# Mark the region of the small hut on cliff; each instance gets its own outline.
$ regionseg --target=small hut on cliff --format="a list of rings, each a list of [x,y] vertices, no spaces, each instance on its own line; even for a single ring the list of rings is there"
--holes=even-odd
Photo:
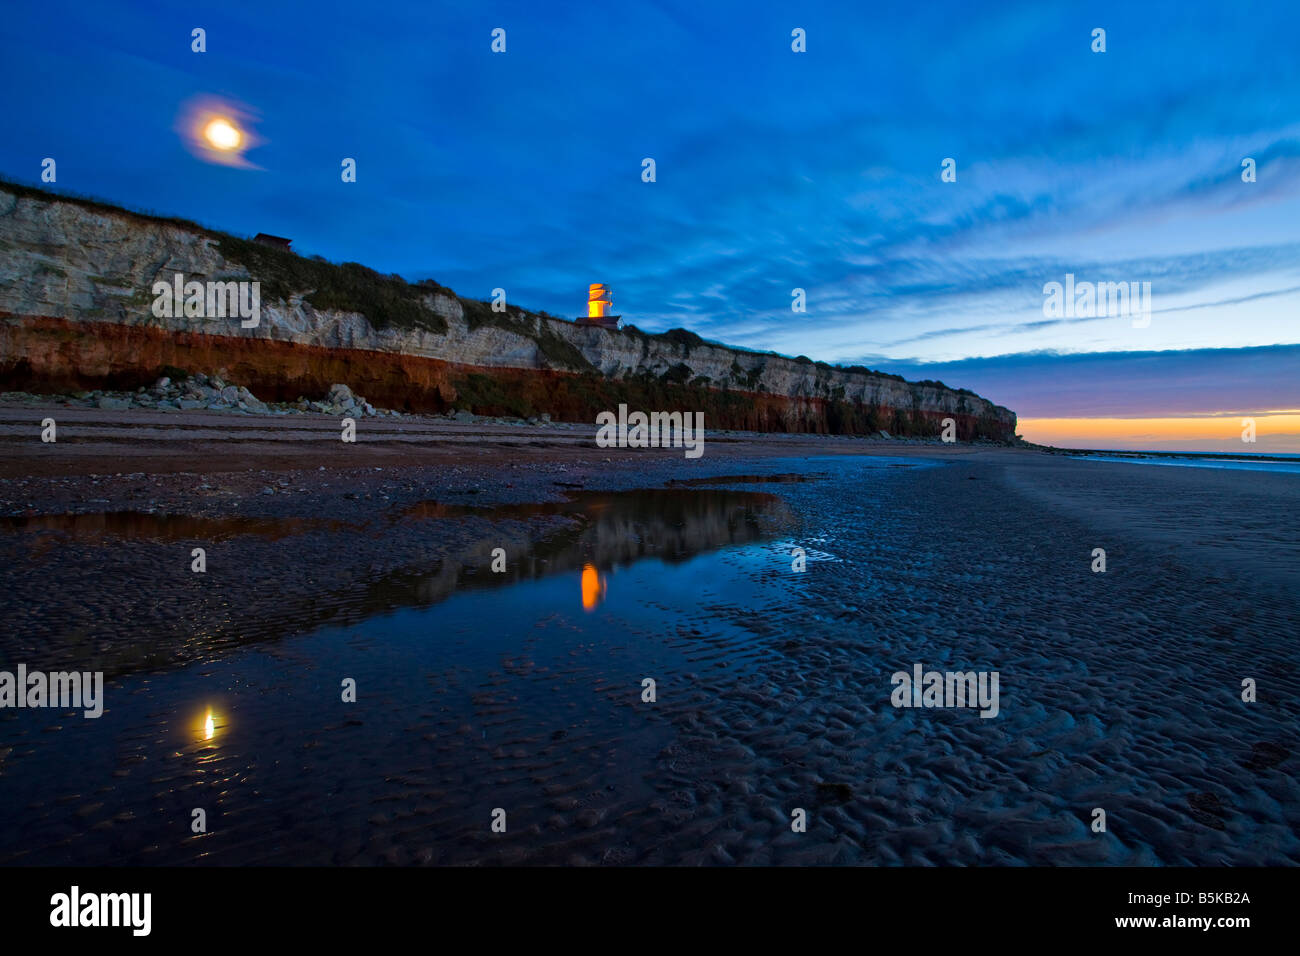
[[[253,239],[253,241],[261,244],[289,250],[291,246],[291,240],[287,238],[276,236],[259,232]]]

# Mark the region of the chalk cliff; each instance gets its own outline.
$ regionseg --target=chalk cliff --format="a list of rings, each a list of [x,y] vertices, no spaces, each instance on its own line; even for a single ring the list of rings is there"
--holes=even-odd
[[[514,307],[502,314],[429,281],[410,283],[352,264],[334,265],[188,224],[0,182],[0,388],[39,390],[134,386],[150,382],[167,368],[209,372],[219,368],[266,400],[322,395],[332,382],[345,382],[377,404],[420,412],[464,407],[485,414],[541,414],[593,422],[595,413],[623,401],[640,408],[703,409],[710,427],[848,433],[885,429],[898,434],[938,434],[942,418],[953,417],[961,438],[1011,439],[1015,430],[1015,414],[970,392],[932,383],[909,383],[895,376],[710,344],[683,330],[659,334],[590,327]],[[260,323],[244,329],[238,319],[157,318],[152,312],[154,282],[171,281],[180,272],[186,281],[260,281]]]

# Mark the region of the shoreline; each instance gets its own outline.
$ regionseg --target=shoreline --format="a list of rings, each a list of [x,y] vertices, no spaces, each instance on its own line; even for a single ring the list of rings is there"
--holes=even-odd
[[[678,864],[1275,865],[1300,863],[1293,742],[1300,731],[1300,581],[1300,483],[1285,475],[1088,463],[1025,449],[789,436],[711,435],[701,460],[672,449],[596,449],[593,428],[399,420],[372,443],[334,444],[334,419],[303,420],[297,441],[276,441],[287,421],[205,413],[153,417],[86,410],[61,448],[6,433],[0,547],[9,612],[0,665],[104,671],[105,717],[89,721],[30,711],[0,715],[0,794],[27,838],[0,844],[0,860],[188,864]],[[999,715],[890,707],[890,674],[917,666],[1000,673]],[[335,794],[327,818],[304,818],[264,844],[265,814],[288,819],[320,792]],[[507,806],[526,842],[489,841],[481,807]],[[176,840],[205,799],[221,811],[222,826],[201,840]],[[199,769],[214,760],[252,785],[212,796]],[[191,729],[205,702],[222,716],[218,741],[195,740]],[[117,448],[147,445],[125,472],[96,472]],[[2,409],[0,423],[26,431],[44,409]],[[357,710],[338,710],[340,676],[358,678]],[[657,677],[660,700],[650,709],[638,697],[644,675]],[[810,809],[808,834],[789,832],[790,807]],[[791,546],[807,549],[807,573],[791,574]],[[1107,810],[1109,833],[1089,832],[1090,811]],[[1259,681],[1258,703],[1240,700],[1242,677]],[[1088,568],[1095,547],[1107,550],[1106,574]],[[192,547],[206,549],[206,573],[192,573]],[[496,548],[506,552],[506,573],[490,571]]]
[[[145,473],[156,475],[275,471],[473,464],[487,466],[517,462],[554,462],[590,465],[662,457],[683,459],[682,449],[598,448],[596,424],[556,422],[519,425],[482,415],[467,423],[432,414],[358,419],[355,444],[340,441],[340,419],[324,414],[302,413],[289,416],[252,415],[206,411],[127,411],[74,407],[54,401],[0,403],[0,479]],[[701,459],[686,461],[686,467],[706,467],[709,460],[808,454],[902,454],[962,456],[1005,447],[992,442],[946,444],[937,440],[715,430],[706,428],[705,453]],[[48,416],[58,424],[58,441],[52,446],[41,442],[41,422]]]

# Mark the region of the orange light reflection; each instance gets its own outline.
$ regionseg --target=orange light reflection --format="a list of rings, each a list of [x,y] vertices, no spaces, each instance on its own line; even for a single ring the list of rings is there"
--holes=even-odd
[[[593,610],[604,600],[607,590],[607,581],[593,564],[585,564],[581,576],[581,583],[582,603],[585,610],[589,611]]]

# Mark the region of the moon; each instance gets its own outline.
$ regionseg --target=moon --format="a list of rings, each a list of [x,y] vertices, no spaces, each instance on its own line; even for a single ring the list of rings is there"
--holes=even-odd
[[[201,161],[241,169],[260,169],[246,158],[245,153],[263,144],[264,140],[257,132],[258,116],[257,112],[228,98],[207,94],[198,94],[182,103],[175,121],[175,129],[180,135],[187,150]]]
[[[230,151],[238,148],[243,139],[241,132],[227,119],[223,117],[217,117],[209,121],[203,129],[203,137],[212,148],[225,151]]]

